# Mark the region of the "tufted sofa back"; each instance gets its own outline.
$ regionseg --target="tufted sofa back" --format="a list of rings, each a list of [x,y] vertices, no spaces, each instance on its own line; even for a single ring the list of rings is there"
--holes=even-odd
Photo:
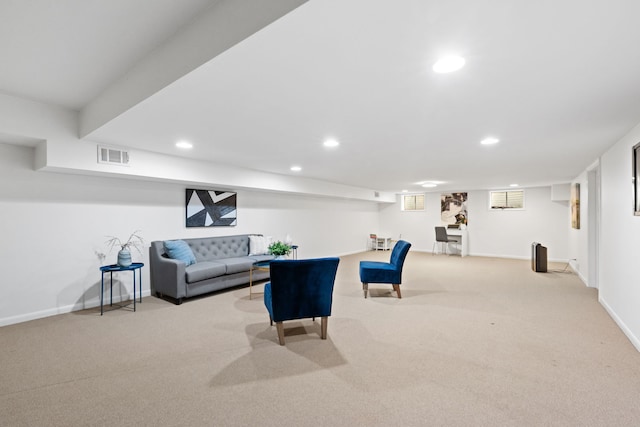
[[[213,260],[217,259],[247,256],[249,253],[249,235],[233,235],[231,236],[224,236],[200,238],[183,239],[191,248],[198,262]]]

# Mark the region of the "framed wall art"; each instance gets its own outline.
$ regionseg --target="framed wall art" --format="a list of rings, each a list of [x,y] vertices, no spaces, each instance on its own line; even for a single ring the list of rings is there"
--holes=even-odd
[[[468,225],[467,196],[466,191],[461,193],[451,193],[441,194],[441,222],[444,224]]]
[[[571,187],[571,201],[570,199],[571,207],[571,224],[572,228],[576,229],[580,229],[580,183],[573,183]]]
[[[634,209],[633,211],[635,216],[640,216],[640,142],[633,147],[632,152],[632,169],[633,197]]]
[[[191,189],[186,189],[186,227],[201,227],[234,226],[237,224],[237,193],[226,191]]]

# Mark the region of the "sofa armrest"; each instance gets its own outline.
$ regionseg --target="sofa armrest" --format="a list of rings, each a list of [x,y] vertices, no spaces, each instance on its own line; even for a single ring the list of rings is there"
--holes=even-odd
[[[186,277],[185,268],[186,266],[184,262],[165,257],[162,242],[152,242],[149,250],[150,270],[151,287],[153,292],[169,296],[178,300],[187,296],[186,287]]]

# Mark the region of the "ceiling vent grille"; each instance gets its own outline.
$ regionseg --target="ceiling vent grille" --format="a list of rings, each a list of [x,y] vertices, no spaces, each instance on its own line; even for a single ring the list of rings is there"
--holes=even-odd
[[[129,152],[123,150],[110,147],[98,146],[98,163],[114,165],[129,166]]]

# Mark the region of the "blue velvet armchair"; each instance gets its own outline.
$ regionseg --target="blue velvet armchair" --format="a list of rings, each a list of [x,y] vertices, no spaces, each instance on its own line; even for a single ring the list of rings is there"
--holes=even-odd
[[[392,284],[393,288],[397,294],[398,298],[402,298],[400,288],[403,266],[407,254],[412,244],[403,240],[399,240],[394,247],[392,251],[389,263],[370,261],[360,261],[360,280],[363,285],[364,297],[367,298],[368,288],[368,283],[387,283]]]
[[[271,326],[275,321],[280,345],[284,345],[284,330],[283,321],[299,319],[321,317],[321,338],[326,340],[328,318],[331,314],[333,289],[338,266],[339,258],[320,258],[316,259],[294,260],[275,260],[270,263],[270,273],[271,281],[264,286],[264,303],[269,313]]]

